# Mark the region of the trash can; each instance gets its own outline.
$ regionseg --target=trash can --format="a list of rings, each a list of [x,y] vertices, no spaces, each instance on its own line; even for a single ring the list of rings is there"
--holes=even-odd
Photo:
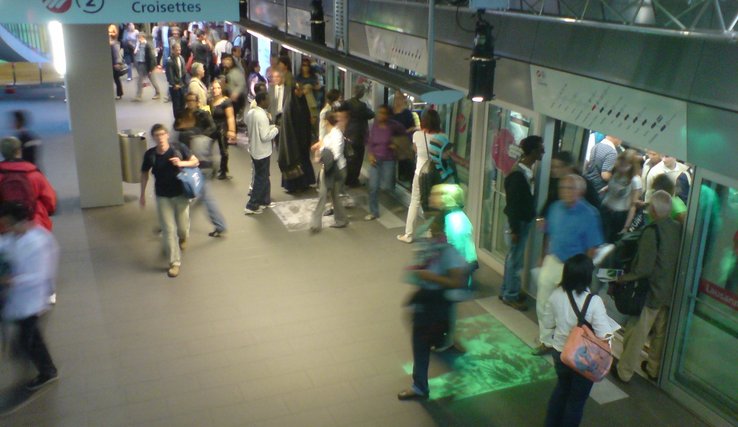
[[[141,167],[143,160],[143,156],[147,149],[147,143],[144,131],[137,131],[128,129],[118,133],[120,149],[121,165],[123,181],[129,183],[140,183]]]

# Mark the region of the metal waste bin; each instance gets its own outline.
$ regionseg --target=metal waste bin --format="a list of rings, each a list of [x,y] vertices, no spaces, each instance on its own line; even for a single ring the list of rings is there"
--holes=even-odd
[[[122,176],[124,182],[131,183],[140,183],[141,167],[143,160],[143,156],[147,149],[147,143],[144,131],[138,131],[129,129],[118,132],[120,151]]]

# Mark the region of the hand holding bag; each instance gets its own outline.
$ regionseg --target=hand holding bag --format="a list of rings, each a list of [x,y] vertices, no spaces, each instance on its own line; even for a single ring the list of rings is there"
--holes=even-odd
[[[578,323],[570,332],[560,358],[564,364],[586,378],[594,382],[599,382],[607,375],[611,367],[613,359],[609,341],[601,339],[594,334],[592,327],[585,319],[585,315],[593,295],[588,293],[581,312],[578,308],[571,292],[566,291],[572,308],[577,316]]]
[[[204,182],[204,176],[201,170],[196,166],[192,167],[181,167],[176,179],[182,181],[184,196],[190,199],[194,199],[200,196]],[[180,151],[175,149],[175,155],[181,159],[183,157]]]

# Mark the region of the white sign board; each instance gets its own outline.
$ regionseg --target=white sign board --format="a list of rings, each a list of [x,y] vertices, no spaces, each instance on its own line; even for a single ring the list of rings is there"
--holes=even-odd
[[[392,64],[407,70],[411,70],[423,75],[427,75],[427,48],[426,39],[399,33],[367,25],[365,27],[370,57],[376,60]]]
[[[618,85],[537,66],[531,66],[531,73],[533,102],[535,111],[588,129],[621,138],[628,144],[644,149],[650,149],[682,159],[687,160],[687,102],[648,93]]]
[[[58,21],[64,24],[102,24],[122,22],[189,21],[204,21],[239,20],[238,0],[0,0],[1,20],[5,23],[46,23],[50,21]]]

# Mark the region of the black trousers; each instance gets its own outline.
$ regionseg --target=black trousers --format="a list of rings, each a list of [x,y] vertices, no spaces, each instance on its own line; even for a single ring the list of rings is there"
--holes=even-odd
[[[48,351],[38,327],[38,316],[32,316],[16,322],[20,329],[19,338],[21,346],[37,369],[41,375],[51,376],[56,375],[57,370]]]
[[[172,87],[169,88],[170,98],[175,119],[179,113],[185,109],[185,103],[186,87],[180,87],[179,89],[175,89]]]
[[[360,184],[359,179],[364,158],[365,151],[365,147],[363,142],[359,143],[354,143],[352,146],[355,155],[347,160],[347,168],[346,185],[351,186],[357,186]]]
[[[228,163],[229,159],[228,148],[229,150],[227,136],[225,131],[222,130],[218,132],[217,139],[219,149],[220,153],[220,160],[219,175],[226,175],[228,172]]]
[[[117,97],[121,97],[123,96],[123,92],[122,85],[120,79],[121,77],[118,75],[117,70],[113,69],[113,77],[116,89],[116,95]]]

